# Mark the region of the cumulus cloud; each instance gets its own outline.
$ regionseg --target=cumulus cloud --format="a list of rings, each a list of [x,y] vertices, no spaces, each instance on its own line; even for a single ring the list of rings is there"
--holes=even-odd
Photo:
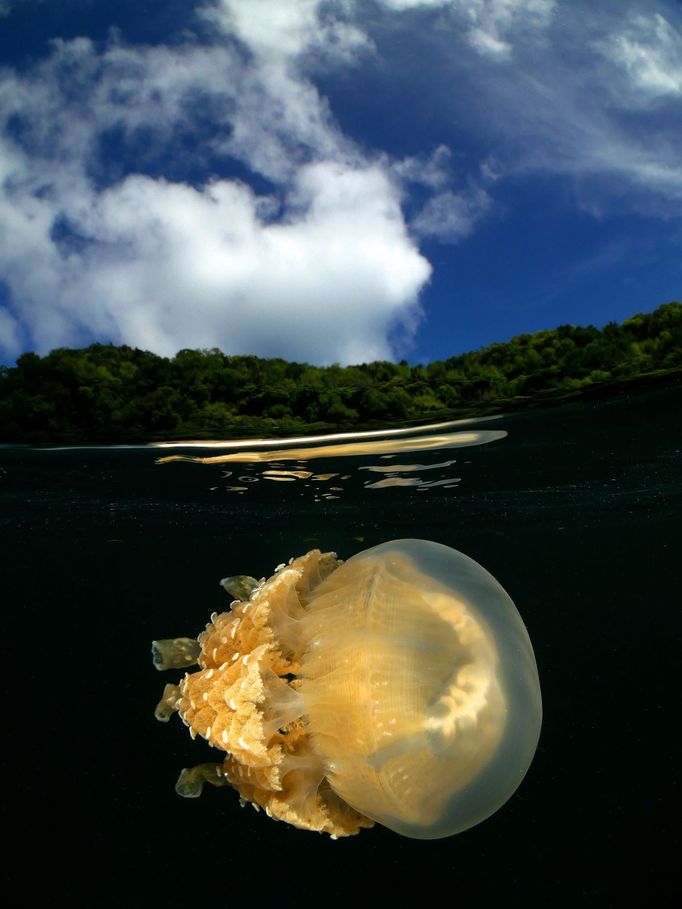
[[[217,181],[199,189],[134,175],[101,193],[85,211],[85,221],[72,220],[69,230],[88,239],[85,247],[74,253],[67,238],[64,248],[41,232],[34,240],[36,252],[58,248],[49,259],[51,274],[40,276],[59,292],[49,307],[50,320],[45,323],[41,289],[23,285],[35,308],[33,323],[39,347],[68,342],[76,322],[101,336],[115,332],[126,343],[140,343],[169,356],[181,346],[198,347],[223,346],[227,350],[323,361],[357,362],[392,354],[385,339],[393,321],[415,297],[430,268],[408,241],[398,206],[380,169],[354,170],[325,162],[302,167],[294,187],[296,215],[269,225],[258,214],[258,200],[249,188],[234,181]]]
[[[93,336],[173,354],[182,346],[218,346],[228,352],[253,352],[319,362],[354,362],[394,356],[389,340],[398,328],[408,337],[419,319],[418,295],[431,270],[407,232],[400,206],[401,191],[386,161],[369,158],[339,131],[323,98],[298,65],[299,58],[330,46],[343,63],[369,45],[358,30],[344,21],[318,20],[318,3],[277,4],[262,0],[225,0],[211,9],[212,41],[169,47],[131,47],[113,39],[101,53],[86,38],[54,42],[51,56],[29,72],[3,71],[0,80],[0,225],[0,269],[9,292],[10,308],[0,321],[0,340],[9,355],[18,352],[22,334],[40,351]],[[189,184],[146,173],[119,173],[101,146],[113,136],[124,149],[135,148],[141,172],[154,166],[162,156],[187,154],[178,138],[197,136],[197,109],[203,106],[210,110],[212,126],[203,149],[197,145],[188,155],[209,158],[207,178]],[[268,180],[270,189],[259,195],[242,181],[211,176],[210,166],[230,157]]]

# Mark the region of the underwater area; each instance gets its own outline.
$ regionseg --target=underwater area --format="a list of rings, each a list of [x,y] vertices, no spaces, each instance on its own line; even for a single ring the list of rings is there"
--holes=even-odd
[[[6,651],[5,774],[16,808],[6,822],[15,850],[4,878],[17,878],[27,905],[43,893],[44,905],[170,906],[295,905],[307,901],[404,904],[406,883],[416,884],[424,902],[448,896],[459,905],[674,906],[680,901],[679,764],[672,739],[679,720],[680,612],[680,548],[682,533],[682,381],[510,414],[358,437],[199,446],[0,447],[0,539],[2,546],[2,633]],[[218,582],[227,575],[269,576],[278,564],[316,548],[347,558],[377,544],[404,537],[432,540],[460,550],[484,566],[512,597],[530,634],[538,667],[545,714],[538,750],[523,783],[507,803],[483,823],[451,838],[427,841],[409,839],[379,826],[339,840],[279,823],[241,803],[234,789],[206,787],[199,799],[181,799],[173,790],[180,769],[221,757],[199,737],[193,742],[176,716],[167,725],[154,721],[154,710],[170,673],[157,673],[150,658],[151,639],[194,636],[231,601]]]

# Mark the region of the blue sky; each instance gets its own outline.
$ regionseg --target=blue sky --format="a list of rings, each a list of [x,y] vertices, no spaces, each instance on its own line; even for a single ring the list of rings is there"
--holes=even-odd
[[[206,347],[320,363],[396,359],[427,362],[559,323],[604,324],[682,297],[682,5],[663,0],[235,0],[0,0],[0,361],[10,363],[23,351],[112,341],[171,355],[183,347]]]

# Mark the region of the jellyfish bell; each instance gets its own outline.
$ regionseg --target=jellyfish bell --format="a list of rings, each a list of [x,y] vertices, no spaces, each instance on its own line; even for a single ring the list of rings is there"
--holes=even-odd
[[[179,657],[170,641],[155,643],[157,669],[198,661],[199,671],[187,673],[178,686],[167,685],[156,716],[164,721],[177,710],[193,737],[198,734],[225,753],[224,761],[183,772],[176,788],[184,795],[198,795],[204,782],[233,785],[243,799],[296,826],[342,837],[377,822],[405,836],[424,839],[445,837],[465,830],[490,816],[514,793],[531,763],[539,737],[542,711],[539,682],[532,647],[522,619],[507,593],[483,567],[462,553],[441,544],[420,540],[398,540],[375,546],[341,563],[334,554],[314,550],[279,567],[270,580],[245,579],[240,589],[250,592],[247,600],[234,600],[229,611],[213,617],[197,640],[198,657],[186,638],[178,639]]]

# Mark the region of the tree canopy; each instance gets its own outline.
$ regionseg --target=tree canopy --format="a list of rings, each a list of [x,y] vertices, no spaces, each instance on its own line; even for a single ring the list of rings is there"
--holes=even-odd
[[[672,302],[601,329],[568,325],[515,337],[509,341],[425,365],[381,361],[345,367],[334,365],[323,367],[252,356],[227,356],[217,349],[181,350],[171,359],[125,345],[97,344],[81,349],[59,348],[42,357],[32,352],[21,355],[14,367],[0,367],[0,438],[4,441],[147,441],[159,438],[201,438],[235,436],[248,432],[280,434],[330,427],[344,428],[428,419],[445,412],[452,414],[485,413],[502,406],[521,406],[530,401],[580,392],[589,387],[658,372],[682,370],[682,303]]]

